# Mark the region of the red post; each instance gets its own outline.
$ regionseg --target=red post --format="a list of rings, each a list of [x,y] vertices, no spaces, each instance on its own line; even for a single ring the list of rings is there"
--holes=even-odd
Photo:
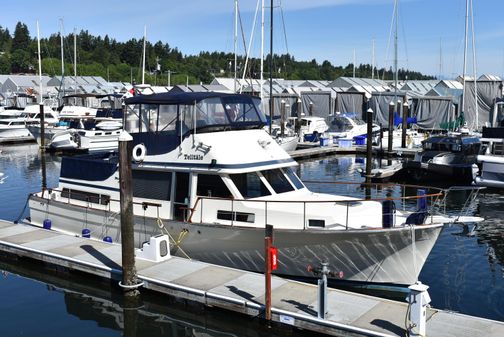
[[[271,260],[271,250],[273,238],[273,225],[266,225],[265,234],[265,320],[271,320],[271,275],[272,271]]]

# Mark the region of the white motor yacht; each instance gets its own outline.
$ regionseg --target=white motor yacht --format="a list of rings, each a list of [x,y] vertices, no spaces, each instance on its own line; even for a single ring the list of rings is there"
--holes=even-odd
[[[152,236],[164,233],[170,234],[172,253],[215,264],[259,272],[264,270],[264,232],[266,223],[274,226],[274,244],[279,250],[277,274],[300,277],[313,277],[306,267],[327,260],[331,269],[342,271],[348,281],[408,284],[414,283],[445,222],[452,220],[433,213],[397,210],[389,203],[386,209],[382,201],[311,192],[292,170],[298,165],[264,129],[265,118],[260,110],[260,100],[246,95],[205,92],[201,93],[167,93],[135,96],[126,100],[127,110],[125,128],[133,138],[132,158],[134,230],[135,244],[139,247]],[[63,158],[58,187],[29,196],[30,220],[33,225],[42,226],[49,224],[53,230],[120,242],[120,216],[118,154],[109,152],[98,154]],[[241,114],[229,117],[225,107],[233,104]]]

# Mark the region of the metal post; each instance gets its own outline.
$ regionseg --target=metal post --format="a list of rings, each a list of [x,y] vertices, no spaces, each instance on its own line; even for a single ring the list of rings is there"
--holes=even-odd
[[[367,111],[367,126],[366,159],[366,183],[369,184],[371,183],[371,177],[372,155],[372,131],[373,115],[373,111],[370,107]]]
[[[394,123],[394,114],[395,104],[392,100],[389,105],[389,110],[388,129],[388,154],[390,155],[392,152],[393,137]]]
[[[40,129],[40,139],[41,137],[40,144],[40,148],[43,153],[45,150],[45,125],[44,106],[42,102],[42,100],[39,104],[39,109]]]
[[[325,319],[327,311],[327,276],[329,273],[328,262],[321,262],[321,277],[318,281],[318,318]]]
[[[270,254],[273,240],[273,226],[266,224],[265,229],[265,320],[271,320],[271,272],[272,274],[271,258]]]
[[[407,147],[406,140],[407,126],[407,122],[409,111],[409,107],[407,102],[404,102],[403,106],[402,123],[402,139],[401,146],[402,148],[406,148]]]
[[[130,134],[123,130],[119,137],[119,174],[120,192],[121,232],[122,254],[122,269],[123,269],[121,286],[123,287],[125,296],[138,296],[139,293],[137,289],[138,285],[135,264],[134,241],[133,197],[132,192],[132,172],[131,168],[132,154],[132,138]]]

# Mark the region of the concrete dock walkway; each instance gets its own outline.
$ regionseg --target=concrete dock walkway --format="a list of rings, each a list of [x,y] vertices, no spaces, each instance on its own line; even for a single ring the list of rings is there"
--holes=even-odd
[[[408,304],[334,289],[328,290],[328,314],[325,320],[317,319],[317,286],[273,277],[272,282],[272,319],[278,322],[331,335],[384,336],[402,336],[406,334],[404,327]],[[151,290],[252,316],[260,315],[264,309],[264,275],[218,266],[177,257],[173,257],[166,261],[157,263],[136,258],[136,266],[139,279],[144,282],[144,287]],[[0,220],[0,251],[17,255],[110,279],[119,280],[121,273],[121,245],[113,244],[68,235],[23,224],[17,224]],[[504,336],[504,323],[475,317],[428,308],[427,327],[427,336]]]

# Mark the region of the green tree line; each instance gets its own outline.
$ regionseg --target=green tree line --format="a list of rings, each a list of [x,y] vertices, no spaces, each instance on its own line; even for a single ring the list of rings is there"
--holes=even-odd
[[[158,85],[167,85],[169,79],[172,85],[190,83],[210,83],[214,77],[234,77],[234,54],[222,52],[201,52],[197,55],[185,55],[176,47],[172,47],[167,43],[159,41],[155,43],[146,42],[146,83]],[[141,62],[143,50],[143,40],[133,38],[125,42],[120,42],[108,36],[94,36],[86,30],[81,30],[76,36],[77,52],[77,75],[101,76],[109,81],[141,82]],[[7,28],[0,27],[0,73],[5,74],[28,73],[36,73],[38,67],[37,42],[36,38],[32,38],[26,24],[18,22],[12,35]],[[335,66],[326,60],[320,64],[314,59],[310,61],[296,61],[293,55],[285,54],[281,55],[273,54],[272,77],[293,80],[334,80],[340,76],[353,76],[353,64],[342,66]],[[42,72],[50,76],[61,75],[61,42],[60,33],[41,39]],[[64,36],[64,71],[66,76],[74,75],[74,33]],[[433,79],[433,77],[401,68],[398,72],[399,79]],[[252,58],[249,62],[250,66],[247,72],[246,78],[260,78],[260,59]],[[357,77],[370,78],[372,71],[371,65],[361,63],[355,70]],[[379,78],[387,80],[393,79],[393,69],[374,69]],[[238,56],[237,67],[240,71],[238,78],[242,73],[242,67],[245,63],[245,56]],[[265,59],[264,77],[268,78],[269,74],[270,54]]]

